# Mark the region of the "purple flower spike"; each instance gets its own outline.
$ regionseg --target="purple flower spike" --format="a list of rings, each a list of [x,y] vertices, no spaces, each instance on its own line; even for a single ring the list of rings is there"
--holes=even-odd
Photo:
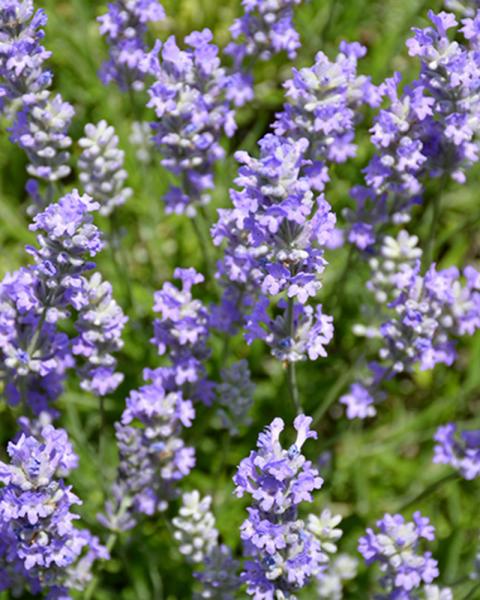
[[[245,569],[241,576],[247,587],[248,594],[258,600],[263,599],[272,600],[282,593],[287,597],[307,585],[311,578],[319,574],[323,564],[329,560],[322,550],[321,542],[298,516],[298,509],[301,502],[313,502],[313,491],[321,488],[323,481],[318,472],[300,452],[306,439],[318,437],[315,431],[310,430],[312,419],[300,414],[293,423],[298,435],[295,441],[287,450],[282,447],[279,437],[284,428],[283,420],[277,417],[258,437],[257,450],[241,461],[234,479],[237,497],[248,493],[252,498],[252,506],[248,508],[249,515],[240,529],[245,553],[250,558],[245,564]]]
[[[421,538],[430,541],[434,541],[434,528],[429,524],[429,519],[416,512],[413,516],[413,522],[408,522],[399,514],[393,515],[387,514],[377,522],[378,534],[369,527],[364,537],[360,538],[358,550],[363,556],[368,566],[378,561],[383,575],[380,581],[381,587],[386,593],[378,597],[387,600],[414,598],[420,598],[417,592],[424,590],[428,597],[428,590],[429,586],[439,574],[436,560],[432,558],[430,551],[420,554],[420,546]]]
[[[185,38],[186,50],[181,50],[173,36],[168,39],[160,50],[160,45],[152,54],[152,72],[156,80],[149,91],[150,101],[148,105],[155,110],[157,121],[153,123],[154,141],[162,155],[162,165],[179,178],[179,186],[171,188],[164,198],[167,212],[181,213],[194,216],[198,207],[209,202],[209,192],[214,186],[214,164],[225,156],[219,141],[223,133],[230,137],[236,130],[234,115],[225,94],[228,79],[224,70],[220,65],[217,46],[211,43],[213,36],[209,29],[200,32],[194,32]]]
[[[113,81],[125,92],[129,89],[140,90],[144,88],[144,81],[148,71],[147,48],[146,37],[148,24],[160,21],[165,18],[164,9],[158,0],[117,0],[108,5],[108,12],[98,18],[100,33],[106,37],[109,47],[109,60],[103,64],[100,74],[102,81],[105,85]]]
[[[457,434],[457,426],[451,423],[446,425],[439,427],[434,438],[437,443],[434,450],[435,452],[433,462],[437,463],[448,464],[458,471],[465,479],[470,480],[480,477],[480,430],[462,431],[459,437]]]
[[[36,435],[28,431],[29,423],[24,419],[22,425],[27,431],[7,447],[11,463],[0,463],[0,481],[3,486],[0,490],[0,527],[2,534],[2,543],[0,549],[0,569],[2,584],[17,591],[25,590],[35,594],[45,591],[53,598],[57,594],[67,597],[69,589],[83,590],[91,579],[91,566],[96,559],[109,559],[107,551],[89,531],[77,529],[72,523],[80,517],[71,512],[71,507],[82,502],[61,479],[77,466],[78,460],[64,431],[45,424]]]

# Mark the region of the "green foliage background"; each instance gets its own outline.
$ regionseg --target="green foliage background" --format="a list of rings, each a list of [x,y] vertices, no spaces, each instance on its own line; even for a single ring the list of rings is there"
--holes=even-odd
[[[450,468],[432,465],[432,436],[437,426],[452,419],[480,426],[480,336],[460,340],[457,364],[392,382],[377,418],[362,425],[340,418],[336,400],[355,375],[362,357],[372,356],[375,346],[353,336],[350,329],[361,315],[360,306],[371,301],[363,286],[369,273],[365,262],[344,249],[331,253],[321,297],[326,312],[335,316],[336,334],[327,358],[298,368],[301,399],[306,413],[316,417],[320,439],[306,448],[313,458],[327,450],[332,453],[332,464],[321,472],[326,484],[315,500],[314,511],[327,505],[344,515],[342,550],[354,553],[359,535],[386,511],[403,511],[406,517],[419,508],[431,517],[439,537],[432,549],[440,562],[443,583],[455,584],[455,597],[463,599],[473,585],[466,580],[478,542],[479,484],[449,477]],[[60,402],[61,423],[69,430],[82,464],[72,477],[73,488],[84,501],[80,511],[85,522],[105,540],[106,534],[95,520],[115,475],[116,459],[113,424],[122,411],[127,393],[141,383],[142,368],[161,364],[150,344],[153,294],[178,266],[204,268],[197,238],[188,219],[164,215],[160,199],[170,179],[156,161],[147,170],[140,165],[128,140],[132,120],[149,118],[141,94],[132,100],[112,86],[105,88],[97,77],[98,67],[106,55],[106,47],[98,33],[95,18],[105,11],[105,3],[92,0],[45,0],[37,4],[45,7],[49,16],[45,44],[53,53],[54,86],[78,111],[71,131],[74,141],[81,137],[85,123],[105,118],[115,126],[127,155],[126,166],[134,195],[118,213],[114,223],[98,220],[102,229],[120,231],[122,240],[113,253],[104,251],[98,266],[109,280],[130,319],[119,364],[126,379],[115,395],[106,399],[107,422],[102,433],[104,441],[99,449],[100,413],[97,399],[81,391],[73,379]],[[277,415],[291,422],[294,414],[286,389],[284,368],[268,355],[260,343],[248,348],[240,337],[231,342],[231,357],[222,356],[223,339],[214,339],[209,370],[212,377],[233,358],[248,357],[257,384],[252,427],[233,440],[221,432],[213,410],[200,407],[196,423],[188,435],[197,450],[198,466],[182,486],[213,495],[215,511],[223,538],[240,552],[238,528],[244,517],[244,503],[232,497],[232,476],[239,461],[254,446],[258,432]],[[415,64],[407,57],[404,44],[411,26],[425,24],[427,9],[440,9],[440,2],[413,0],[312,0],[297,10],[296,22],[304,44],[295,65],[309,65],[320,48],[332,58],[341,39],[361,41],[368,46],[368,56],[360,66],[377,83],[395,70],[402,71],[407,82],[415,76]],[[172,540],[166,517],[153,518],[120,539],[102,573],[94,597],[100,600],[190,599],[194,583]],[[465,187],[450,184],[442,190],[438,181],[430,184],[425,205],[416,209],[411,231],[417,233],[424,245],[429,230],[432,197],[441,194],[441,216],[434,257],[441,266],[478,264],[480,207],[478,200],[479,168],[474,168]],[[237,147],[254,151],[256,140],[263,135],[282,102],[281,82],[288,77],[292,64],[283,56],[256,67],[257,100],[239,114],[239,132],[227,145],[230,157],[218,170],[214,201],[208,208],[209,221],[215,221],[215,208],[229,205],[228,190],[236,173],[232,153]],[[25,214],[25,158],[21,151],[9,143],[3,122],[0,137],[0,275],[27,262],[23,245],[32,240]],[[164,40],[171,32],[182,37],[193,29],[212,27],[218,45],[228,42],[228,27],[241,10],[239,0],[162,0],[169,17],[152,32]],[[368,117],[360,128],[358,157],[347,165],[333,168],[326,196],[338,213],[351,202],[347,190],[361,179],[361,169],[369,158]],[[375,574],[362,568],[358,580],[349,587],[347,598],[369,599]],[[15,416],[5,404],[0,404],[0,440],[3,449],[15,428]],[[314,590],[306,591],[302,598],[315,598]],[[215,299],[213,286],[204,299]],[[74,175],[65,186],[76,186]]]

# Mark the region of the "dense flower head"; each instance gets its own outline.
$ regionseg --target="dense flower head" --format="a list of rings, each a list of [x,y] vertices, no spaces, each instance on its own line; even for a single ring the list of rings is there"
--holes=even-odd
[[[164,198],[167,212],[185,213],[191,216],[195,214],[197,206],[209,202],[208,190],[213,188],[213,172],[215,163],[225,155],[220,143],[222,133],[232,136],[236,128],[233,112],[225,95],[227,76],[220,64],[217,46],[211,43],[213,36],[210,30],[206,29],[200,32],[193,32],[185,38],[186,49],[181,50],[173,36],[154,52],[159,57],[153,59],[152,71],[156,80],[149,91],[150,101],[148,105],[155,110],[157,121],[153,122],[154,141],[162,155],[162,165],[179,177],[179,186],[171,188]]]
[[[0,481],[3,485],[0,491],[0,526],[2,534],[0,569],[5,587],[35,593],[61,590],[66,598],[69,586],[83,588],[91,576],[84,568],[98,558],[108,558],[108,553],[88,531],[75,528],[72,523],[80,517],[71,511],[72,506],[81,502],[62,478],[77,466],[78,459],[74,453],[65,431],[45,425],[37,435],[22,433],[17,441],[7,445],[11,464],[0,462]],[[83,574],[79,570],[79,562],[82,562]],[[25,420],[23,426],[29,426]]]
[[[382,399],[380,388],[382,382],[401,372],[410,372],[416,365],[422,370],[432,369],[438,363],[452,365],[456,358],[455,337],[473,333],[480,327],[480,279],[477,271],[469,266],[463,272],[464,285],[458,270],[454,267],[438,271],[434,263],[422,276],[414,239],[400,233],[396,244],[390,237],[385,243],[383,257],[373,261],[374,275],[370,283],[370,289],[379,297],[389,301],[387,306],[379,311],[380,319],[379,325],[357,326],[354,331],[363,335],[380,338],[383,342],[378,354],[378,361],[370,365],[371,377],[352,385],[348,394],[344,395],[340,401],[347,406],[347,417],[352,418],[366,418],[376,414],[374,403]],[[402,252],[399,242],[404,244]]]
[[[279,437],[284,427],[283,419],[277,418],[259,436],[256,451],[251,452],[249,457],[242,460],[234,479],[236,486],[235,493],[240,497],[248,493],[252,498],[252,506],[248,508],[249,515],[240,529],[245,553],[251,559],[246,562],[242,578],[247,584],[247,593],[257,599],[263,598],[272,600],[282,593],[287,597],[294,597],[294,593],[306,585],[310,579],[321,571],[321,567],[327,560],[320,541],[298,516],[298,507],[303,502],[313,502],[312,492],[321,487],[323,482],[318,472],[300,452],[306,439],[318,437],[310,428],[312,419],[300,414],[294,421],[297,437],[294,443],[287,449],[282,448]]]
[[[204,362],[209,355],[207,343],[210,334],[208,327],[208,312],[202,301],[195,299],[192,294],[192,287],[204,281],[204,277],[192,268],[186,269],[177,268],[174,273],[175,278],[180,279],[182,286],[181,290],[169,282],[165,283],[162,289],[154,294],[154,310],[159,316],[154,322],[154,336],[151,341],[156,347],[159,355],[167,355],[172,364],[169,377],[174,379],[174,385],[181,389],[184,384],[190,384],[190,390],[195,390],[194,395],[209,403],[211,399],[211,391],[205,379],[205,371]]]
[[[458,427],[454,424],[450,423],[449,424],[439,427],[435,435],[435,452],[433,461],[436,463],[448,464],[458,471],[465,479],[470,480],[474,479],[480,476],[480,430],[464,430],[457,436]]]
[[[44,69],[44,62],[50,55],[41,44],[47,19],[43,10],[34,11],[33,0],[3,0],[0,4],[0,112],[7,101],[11,106],[12,123],[10,140],[24,150],[28,158],[27,172],[34,178],[28,181],[26,188],[33,202],[28,211],[33,214],[45,208],[53,199],[53,183],[69,175],[69,149],[71,142],[68,131],[74,112],[73,107],[62,99],[61,94],[53,95],[48,89],[52,79],[51,73]],[[41,190],[38,180],[48,184],[47,190]]]
[[[288,54],[289,58],[295,58],[297,51],[300,46],[300,39],[293,23],[293,6],[300,4],[303,0],[243,0],[242,4],[246,14],[236,20],[230,29],[234,40],[225,51],[233,56],[237,65],[241,65],[247,57],[259,60],[267,60],[274,54],[284,51]]]
[[[70,155],[68,150],[72,142],[67,132],[74,114],[74,109],[69,103],[65,102],[59,94],[53,96],[50,92],[45,92],[38,98],[36,103],[30,106],[25,106],[16,116],[12,130],[11,140],[19,145],[26,153],[30,163],[27,167],[28,175],[47,182],[53,183],[69,175],[71,170],[68,164]]]
[[[95,265],[89,260],[104,247],[99,231],[93,223],[92,213],[98,206],[89,196],[80,196],[75,190],[35,216],[30,228],[37,233],[38,246],[28,246],[27,250],[34,258],[35,264],[6,276],[0,285],[0,360],[6,395],[10,403],[27,402],[36,414],[43,410],[52,410],[49,406],[60,394],[67,370],[75,365],[74,356],[83,358],[79,371],[85,388],[101,395],[114,390],[121,381],[121,376],[114,373],[115,361],[112,353],[122,348],[121,333],[126,321],[122,311],[112,298],[111,286],[96,273],[89,279],[84,275]],[[76,327],[80,335],[72,340],[60,325],[63,320],[72,316],[76,319]]]
[[[36,94],[48,87],[51,81],[51,73],[44,69],[44,62],[50,57],[50,52],[46,51],[41,42],[44,36],[44,30],[47,20],[44,9],[34,10],[33,0],[0,0],[0,112],[4,107],[7,101],[12,101],[20,98],[29,103],[33,101]]]
[[[113,127],[108,125],[106,121],[102,120],[97,125],[90,123],[85,126],[85,136],[79,140],[79,144],[83,151],[78,162],[80,172],[79,178],[87,194],[94,198],[100,205],[99,213],[108,217],[115,208],[124,204],[132,194],[132,189],[123,186],[128,175],[123,167],[124,159],[124,152],[118,148],[118,138]]]
[[[296,139],[305,138],[309,140],[308,156],[313,162],[313,168],[317,173],[315,180],[317,188],[322,189],[328,178],[326,171],[325,161],[342,162],[355,155],[356,149],[354,142],[355,126],[361,115],[360,109],[364,103],[373,106],[379,105],[381,97],[379,92],[368,77],[356,74],[358,59],[365,55],[366,49],[358,43],[341,42],[336,60],[331,62],[323,52],[317,53],[314,66],[298,70],[293,68],[293,78],[285,83],[287,102],[282,112],[277,114],[277,118],[273,126],[276,134]]]
[[[108,4],[108,12],[98,18],[100,33],[106,37],[109,47],[109,60],[103,64],[100,75],[104,84],[115,81],[122,91],[126,91],[130,88],[137,90],[143,89],[146,73],[145,62],[148,49],[146,38],[148,24],[160,21],[165,18],[164,9],[158,0],[117,0]]]
[[[391,515],[387,514],[377,522],[378,533],[369,527],[364,537],[360,538],[358,548],[368,565],[378,562],[383,575],[380,581],[381,587],[386,593],[378,598],[397,599],[418,598],[417,591],[422,589],[426,584],[431,584],[439,573],[436,560],[432,556],[430,552],[421,553],[421,540],[434,541],[434,527],[431,526],[428,518],[422,516],[420,512],[415,512],[413,516],[413,521],[407,522],[401,514]]]
[[[81,290],[83,279],[82,274],[94,266],[90,259],[103,249],[104,244],[100,232],[93,222],[92,213],[100,206],[87,195],[79,195],[77,190],[63,196],[57,203],[50,204],[45,210],[34,217],[33,222],[30,226],[31,230],[37,232],[37,239],[38,247],[27,247],[28,252],[34,257],[37,272],[44,281],[50,303],[55,306],[51,300],[51,296],[62,297],[77,307],[81,299],[76,297]]]
[[[181,392],[167,391],[163,371],[160,369],[156,371],[145,371],[145,377],[151,382],[132,392],[127,399],[121,422],[116,424],[116,435],[120,461],[117,479],[113,488],[113,498],[106,503],[106,515],[101,516],[102,524],[114,530],[125,530],[134,526],[141,515],[152,515],[159,511],[165,510],[169,502],[176,494],[176,483],[187,475],[195,464],[195,453],[193,448],[187,447],[180,436],[182,429],[191,426],[195,413],[191,401],[183,398]]]
[[[174,537],[179,544],[179,551],[191,562],[200,564],[211,554],[218,543],[218,537],[219,533],[215,524],[215,518],[210,509],[212,501],[210,496],[201,497],[198,489],[189,493],[185,493],[182,497],[182,505],[177,516],[171,521],[175,529]]]
[[[114,354],[123,348],[122,332],[127,320],[121,308],[113,298],[111,283],[102,280],[100,273],[96,272],[86,281],[82,291],[82,304],[75,324],[79,335],[73,342],[72,351],[76,358],[83,357],[86,361],[79,371],[82,388],[101,396],[111,393],[116,389],[123,379],[123,374],[115,372],[116,362]]]
[[[45,318],[41,292],[42,288],[34,269],[30,268],[23,268],[11,274],[7,274],[0,284],[0,353],[1,375],[7,399],[13,405],[26,401],[36,414],[48,408],[49,404],[56,399],[61,392],[66,369],[72,365],[72,359],[69,349],[69,343],[67,335],[56,328],[55,324]]]
[[[320,339],[327,344],[332,334],[327,323],[329,318],[321,315],[321,308],[306,307],[306,302],[317,294],[321,286],[320,276],[326,265],[322,248],[327,244],[337,220],[324,196],[315,197],[307,170],[310,163],[304,156],[309,145],[307,139],[291,140],[268,133],[259,143],[260,157],[255,159],[244,152],[237,152],[236,157],[241,166],[235,183],[241,188],[230,190],[234,208],[219,212],[219,221],[211,231],[216,245],[226,242],[225,255],[219,266],[218,277],[230,281],[224,285],[226,300],[237,294],[232,288],[243,288],[243,304],[249,303],[253,308],[247,318],[248,341],[258,338],[265,340],[276,353],[277,341],[286,340],[287,350],[298,342],[300,354],[295,360],[300,360],[308,356],[313,359],[324,353],[319,345]],[[272,328],[272,320],[268,315],[269,297],[275,297],[283,293],[290,302],[278,305],[285,314],[275,317],[275,334]],[[239,306],[234,304],[230,312],[232,321],[236,319]],[[261,297],[252,301],[260,290]],[[313,327],[309,339],[305,335]]]
[[[384,83],[381,89],[390,105],[380,111],[370,132],[376,153],[365,170],[366,186],[358,186],[352,189],[352,196],[358,204],[355,213],[345,213],[351,223],[348,240],[363,250],[375,244],[377,228],[386,222],[401,223],[409,220],[412,206],[422,201],[424,193],[424,184],[427,177],[449,177],[463,184],[466,178],[466,172],[478,158],[478,110],[480,78],[480,63],[477,49],[480,30],[470,18],[461,30],[468,43],[449,40],[448,31],[456,26],[457,22],[452,14],[443,12],[436,14],[430,11],[428,15],[433,25],[422,29],[415,28],[413,36],[407,42],[409,54],[420,58],[421,70],[419,79],[406,87],[401,94],[398,88],[401,77],[397,74]]]

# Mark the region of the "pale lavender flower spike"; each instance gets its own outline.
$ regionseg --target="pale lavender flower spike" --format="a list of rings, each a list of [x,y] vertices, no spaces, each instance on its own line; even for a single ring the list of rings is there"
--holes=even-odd
[[[0,462],[0,480],[3,486],[0,492],[0,527],[2,542],[0,549],[0,575],[3,588],[36,594],[44,592],[53,597],[70,598],[69,589],[84,590],[91,578],[91,566],[96,559],[109,559],[108,552],[89,531],[76,528],[72,523],[80,517],[71,511],[72,506],[82,503],[63,479],[77,466],[78,460],[64,430],[45,425],[35,434],[28,431],[29,422],[24,419],[22,425],[27,431],[7,446],[11,464]]]
[[[454,424],[450,423],[449,424],[439,427],[434,438],[436,442],[434,453],[433,462],[437,463],[448,464],[460,473],[465,479],[470,480],[480,477],[480,430],[464,430],[457,434],[458,427]]]
[[[220,143],[220,138],[224,133],[231,138],[236,129],[233,112],[225,94],[228,79],[225,70],[221,67],[217,46],[212,43],[213,35],[209,29],[198,32],[193,32],[185,38],[186,50],[180,49],[174,37],[170,37],[160,49],[160,42],[153,54],[156,58],[152,58],[152,72],[156,80],[149,91],[150,101],[148,105],[154,109],[157,119],[152,125],[154,135],[153,139],[162,155],[162,165],[179,178],[178,185],[171,187],[164,198],[167,212],[194,216],[200,206],[207,204],[210,200],[210,191],[214,186],[214,167],[216,162],[224,157],[225,152]]]
[[[158,0],[117,0],[108,4],[108,12],[98,18],[100,33],[106,37],[109,47],[109,60],[104,63],[100,72],[100,77],[105,85],[113,81],[125,92],[130,88],[136,90],[144,89],[144,81],[148,70],[146,66],[146,57],[149,50],[146,40],[148,24],[160,21],[165,18],[164,9]]]
[[[381,600],[412,600],[433,597],[433,591],[430,585],[439,575],[438,564],[429,552],[421,552],[421,540],[431,541],[435,540],[434,529],[430,524],[429,519],[416,512],[413,516],[413,522],[406,522],[404,517],[398,514],[394,515],[387,514],[377,522],[378,533],[369,528],[364,537],[360,538],[358,549],[368,565],[378,562],[382,573],[380,583],[383,593],[377,597]]]
[[[241,577],[247,585],[247,593],[257,600],[272,600],[279,597],[292,597],[321,571],[323,565],[329,561],[323,549],[321,542],[298,515],[298,509],[303,502],[313,502],[313,491],[321,488],[323,481],[318,472],[301,452],[305,440],[317,438],[316,432],[310,429],[312,418],[300,415],[293,421],[297,434],[295,442],[287,449],[282,448],[279,437],[284,428],[283,420],[277,417],[258,437],[257,451],[252,451],[249,457],[242,460],[234,477],[237,497],[247,494],[252,497],[252,505],[247,509],[249,514],[241,528],[241,535],[247,560]]]
[[[8,106],[13,123],[10,140],[24,150],[28,158],[27,173],[34,178],[27,181],[26,189],[33,202],[28,208],[29,214],[33,215],[41,211],[54,199],[56,183],[70,174],[71,170],[69,165],[71,140],[68,131],[74,112],[73,107],[58,94],[54,95],[49,89],[52,79],[51,73],[44,69],[44,63],[50,55],[41,44],[44,34],[43,28],[46,24],[47,18],[43,10],[34,11],[32,0],[0,0],[0,111]]]

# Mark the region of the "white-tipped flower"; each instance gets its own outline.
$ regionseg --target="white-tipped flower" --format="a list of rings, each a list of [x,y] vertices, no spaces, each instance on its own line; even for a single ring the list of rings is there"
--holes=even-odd
[[[335,558],[324,572],[319,575],[317,590],[319,598],[330,600],[342,600],[343,596],[343,590],[344,582],[354,579],[356,577],[359,560],[347,554],[341,554]]]
[[[309,514],[307,518],[307,529],[316,536],[316,538],[320,541],[322,550],[327,553],[334,554],[337,550],[336,542],[339,540],[343,533],[341,529],[337,528],[342,519],[341,515],[333,515],[329,509],[324,509],[319,517],[313,514]]]
[[[86,192],[96,200],[101,206],[99,213],[105,216],[110,215],[115,208],[125,203],[132,193],[131,188],[125,188],[124,184],[128,174],[123,167],[124,161],[124,152],[118,148],[118,138],[113,127],[108,125],[106,121],[102,120],[97,125],[87,124],[85,128],[85,136],[79,140],[79,145],[83,150],[78,163],[80,172],[79,177]]]
[[[218,531],[215,526],[215,519],[213,514],[210,510],[212,500],[210,496],[201,497],[199,491],[195,490],[193,492],[184,494],[182,498],[182,506],[177,517],[172,520],[175,531],[174,537],[179,543],[179,550],[192,563],[202,563],[206,557],[210,555],[218,543]]]

